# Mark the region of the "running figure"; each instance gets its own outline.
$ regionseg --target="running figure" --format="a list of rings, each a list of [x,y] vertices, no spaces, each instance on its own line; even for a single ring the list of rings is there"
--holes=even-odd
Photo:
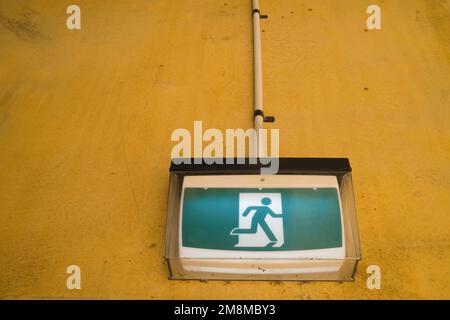
[[[272,247],[277,241],[277,239],[266,222],[265,219],[268,214],[274,217],[282,217],[282,214],[276,214],[268,207],[272,202],[270,198],[265,197],[261,200],[262,206],[251,206],[247,207],[243,213],[244,218],[253,210],[256,210],[252,218],[251,225],[250,229],[241,229],[237,228],[233,229],[230,233],[231,235],[248,234],[254,234],[257,232],[257,228],[258,224],[259,224],[271,242],[266,247]]]

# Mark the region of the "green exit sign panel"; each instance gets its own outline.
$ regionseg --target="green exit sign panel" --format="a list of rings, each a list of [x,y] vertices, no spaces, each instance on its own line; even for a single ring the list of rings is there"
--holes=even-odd
[[[182,246],[186,248],[243,251],[270,251],[313,250],[343,247],[342,218],[338,189],[331,187],[309,188],[189,188],[184,189],[182,205],[182,215],[181,232]]]

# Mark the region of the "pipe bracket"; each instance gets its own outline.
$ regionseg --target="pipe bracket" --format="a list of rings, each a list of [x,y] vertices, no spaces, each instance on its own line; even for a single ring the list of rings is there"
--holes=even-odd
[[[271,123],[275,122],[275,117],[273,116],[264,116],[264,112],[262,110],[258,109],[254,111],[254,117],[261,116],[263,117],[263,122],[266,122]]]

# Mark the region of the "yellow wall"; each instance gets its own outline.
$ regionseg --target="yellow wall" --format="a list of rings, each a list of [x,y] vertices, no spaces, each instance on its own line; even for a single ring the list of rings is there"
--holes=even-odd
[[[204,127],[229,128],[252,126],[252,67],[250,1],[227,0],[77,1],[82,11],[82,31],[67,31],[65,7],[75,1],[0,1],[0,292],[2,298],[243,298],[303,299],[324,298],[450,298],[450,164],[450,66],[450,5],[449,1],[401,0],[370,1],[356,0],[287,1],[261,0],[262,12],[271,16],[262,22],[266,112],[277,117],[276,127],[281,129],[281,156],[349,157],[352,163],[363,254],[354,283],[224,282],[169,281],[162,257],[172,129],[192,128],[194,119],[204,120]],[[366,7],[374,2],[382,7],[382,31],[365,31]],[[67,265],[78,264],[82,270],[82,291],[68,291],[65,286]],[[366,289],[366,268],[373,263],[382,268],[382,290],[373,291]]]

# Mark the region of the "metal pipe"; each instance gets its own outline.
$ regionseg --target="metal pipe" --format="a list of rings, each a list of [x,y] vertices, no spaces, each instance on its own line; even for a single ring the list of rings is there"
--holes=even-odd
[[[262,63],[261,46],[260,25],[260,21],[259,0],[253,0],[252,6],[253,28],[253,42],[254,64],[254,111],[261,110],[260,114],[255,114],[254,119],[254,127],[258,133],[261,128],[263,128],[264,118],[262,111],[263,111],[263,94],[262,71]]]

